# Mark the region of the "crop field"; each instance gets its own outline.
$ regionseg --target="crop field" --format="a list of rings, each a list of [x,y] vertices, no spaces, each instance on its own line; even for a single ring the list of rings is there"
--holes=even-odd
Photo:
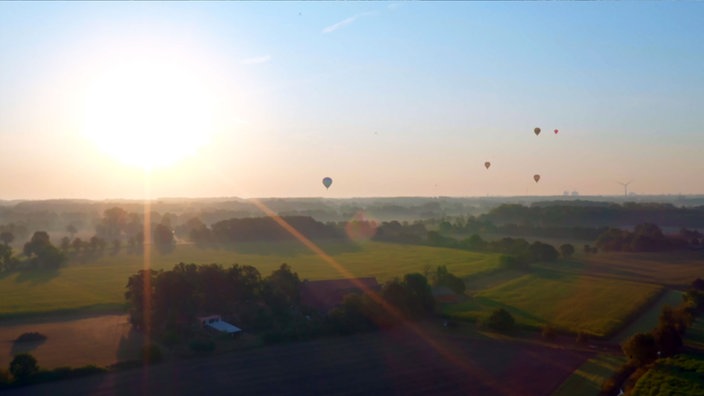
[[[549,323],[563,330],[574,332],[583,331],[601,337],[609,335],[624,325],[627,318],[654,298],[661,290],[660,286],[617,279],[610,279],[581,275],[572,275],[544,270],[525,275],[477,293],[467,302],[443,307],[443,312],[457,318],[476,319],[486,315],[495,308],[504,308],[512,314],[518,323],[525,326],[534,327]]]
[[[375,395],[379,394],[418,395],[438,394],[447,395],[519,396],[550,394],[589,355],[582,352],[560,350],[536,345],[511,343],[447,330],[435,324],[404,325],[393,330],[242,350],[236,353],[215,354],[206,359],[184,359],[169,361],[145,370],[129,370],[74,380],[64,381],[10,390],[7,395],[27,395],[50,394],[54,396],[84,394],[165,394],[172,395],[217,394],[239,394],[314,395]]]
[[[177,245],[174,251],[163,254],[152,250],[150,257],[150,267],[156,269],[170,269],[179,262],[203,264],[216,263],[228,266],[235,263],[256,266],[264,277],[284,263],[289,263],[301,279],[325,279],[342,278],[347,273],[357,276],[375,276],[380,282],[411,272],[421,272],[426,265],[446,265],[449,270],[461,276],[465,276],[495,269],[498,264],[498,255],[431,247],[368,242],[358,245],[324,244],[320,247],[339,264],[337,268],[304,248],[293,244],[241,245],[236,250],[218,249],[205,249],[190,245]],[[123,295],[128,277],[145,267],[143,255],[123,252],[115,255],[107,254],[85,263],[75,260],[57,271],[28,271],[2,274],[0,282],[3,297],[0,301],[0,319],[26,314],[78,310],[89,310],[102,311],[119,309],[124,303]]]
[[[626,360],[622,355],[598,354],[588,360],[577,369],[553,392],[551,396],[593,396],[598,394],[604,381],[610,377]]]
[[[669,287],[682,289],[690,285],[692,281],[704,275],[704,251],[683,251],[681,252],[651,253],[601,253],[594,255],[583,255],[579,257],[582,263],[581,270],[592,275],[623,279],[664,285]]]

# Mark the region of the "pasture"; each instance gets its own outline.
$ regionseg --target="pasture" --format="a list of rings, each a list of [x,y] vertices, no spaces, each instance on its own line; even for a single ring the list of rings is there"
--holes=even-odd
[[[622,327],[631,315],[653,300],[661,290],[660,286],[617,279],[611,279],[543,270],[534,270],[533,272],[505,282],[477,293],[466,302],[442,307],[444,313],[457,318],[475,320],[484,316],[496,308],[503,308],[509,311],[521,326],[536,327],[549,323],[564,331],[575,332],[583,331],[598,337],[605,337]]]
[[[202,264],[216,263],[227,266],[235,263],[257,267],[262,275],[266,276],[283,263],[289,263],[302,279],[327,279],[342,278],[349,274],[353,276],[375,276],[380,282],[411,272],[421,272],[426,265],[446,265],[450,271],[463,276],[494,270],[498,264],[498,255],[433,247],[367,242],[360,244],[321,244],[321,249],[330,255],[339,266],[334,266],[301,246],[288,243],[276,244],[244,244],[234,249],[205,249],[190,245],[177,245],[171,253],[163,253],[153,250],[149,256],[149,266],[154,269],[170,269],[179,262]],[[90,310],[97,312],[114,311],[121,309],[124,303],[123,295],[128,277],[145,267],[145,260],[142,254],[129,254],[123,251],[115,255],[106,254],[88,262],[73,260],[67,266],[56,271],[30,271],[1,274],[0,287],[4,295],[0,302],[0,318],[61,311]]]

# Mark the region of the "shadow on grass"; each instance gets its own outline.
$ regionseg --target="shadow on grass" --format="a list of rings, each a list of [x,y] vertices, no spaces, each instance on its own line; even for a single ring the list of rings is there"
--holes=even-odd
[[[10,356],[14,356],[21,353],[29,353],[38,347],[46,342],[46,338],[44,340],[28,342],[22,342],[14,341],[11,348],[10,352]]]
[[[458,319],[476,319],[480,320],[486,317],[496,309],[502,308],[509,312],[518,321],[529,321],[536,324],[536,327],[540,325],[549,323],[544,319],[517,308],[500,302],[493,299],[481,296],[476,296],[464,303],[449,305],[442,310],[442,313],[451,317]],[[533,328],[534,325],[526,324],[527,328]]]
[[[15,283],[28,283],[34,285],[39,284],[46,283],[59,276],[61,270],[57,269],[26,269],[18,271],[18,275],[15,279]]]
[[[274,241],[270,242],[262,241],[256,242],[246,242],[237,244],[221,245],[222,248],[228,250],[244,254],[261,255],[275,255],[288,257],[292,257],[300,255],[308,255],[313,253],[310,248],[298,241]],[[351,241],[333,240],[314,240],[313,243],[319,248],[327,254],[332,256],[343,253],[349,253],[362,251],[363,247],[359,244]]]

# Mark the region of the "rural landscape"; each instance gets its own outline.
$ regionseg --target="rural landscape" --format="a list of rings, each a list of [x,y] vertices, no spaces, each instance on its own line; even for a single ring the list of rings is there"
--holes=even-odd
[[[704,205],[681,206],[644,199],[642,203],[555,197],[522,205],[497,202],[483,214],[381,221],[392,211],[445,213],[455,207],[475,207],[477,199],[354,200],[255,200],[264,211],[231,218],[247,200],[151,202],[151,212],[131,212],[138,204],[63,200],[5,203],[1,210],[3,246],[0,311],[4,386],[11,394],[121,392],[168,387],[170,394],[185,394],[202,388],[203,377],[217,394],[240,381],[247,382],[245,393],[420,393],[538,395],[678,394],[684,388],[691,395],[704,393],[702,378],[704,271]],[[331,219],[349,216],[349,221],[321,221],[298,213],[280,216],[268,208],[274,204],[325,211]],[[235,334],[204,325],[198,319],[210,315],[237,328]],[[186,380],[191,369],[200,374]],[[257,372],[269,373],[257,381]]]
[[[704,396],[704,72],[704,2],[449,2],[89,1],[67,2],[0,1],[0,395],[466,395],[489,396]]]

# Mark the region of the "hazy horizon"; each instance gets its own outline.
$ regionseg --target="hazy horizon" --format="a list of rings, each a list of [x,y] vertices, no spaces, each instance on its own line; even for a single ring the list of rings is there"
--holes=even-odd
[[[281,197],[310,198],[562,196],[564,191],[578,191],[580,196],[623,196],[622,181],[637,195],[704,195],[704,116],[697,105],[704,102],[704,24],[704,3],[511,2],[507,3],[457,2],[446,3],[306,2],[197,2],[31,3],[1,2],[0,7],[0,149],[0,200],[190,198]],[[324,176],[335,180],[328,190],[321,184]]]

